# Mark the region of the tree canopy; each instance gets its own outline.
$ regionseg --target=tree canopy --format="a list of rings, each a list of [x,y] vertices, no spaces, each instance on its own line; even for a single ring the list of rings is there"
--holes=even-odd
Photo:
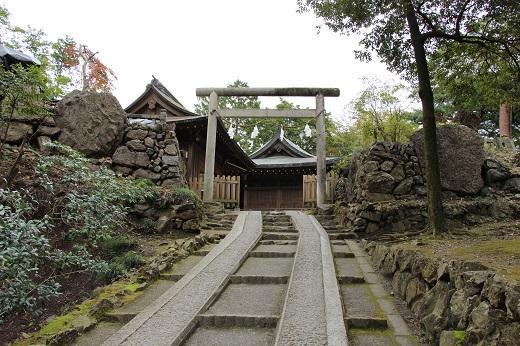
[[[41,30],[30,27],[22,28],[11,23],[8,10],[0,5],[0,42],[8,47],[13,48],[31,54],[41,62],[41,67],[47,76],[47,87],[52,93],[48,94],[52,97],[59,97],[75,88],[86,88],[98,91],[110,91],[113,87],[112,83],[115,78],[114,72],[104,65],[94,52],[84,45],[77,43],[73,38],[66,36],[53,41]]]

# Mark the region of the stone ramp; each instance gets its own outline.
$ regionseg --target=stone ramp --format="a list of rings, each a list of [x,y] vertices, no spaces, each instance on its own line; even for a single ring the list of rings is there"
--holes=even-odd
[[[286,212],[291,216],[299,234],[299,240],[284,307],[282,318],[279,325],[275,345],[347,345],[347,341],[342,312],[339,308],[341,302],[336,282],[332,257],[332,253],[328,237],[317,221],[311,217],[300,212]]]
[[[253,246],[258,242],[261,232],[261,216],[259,212],[241,212],[238,217],[229,235],[198,263],[171,288],[116,333],[103,343],[103,345],[179,345],[197,322],[196,318],[219,293],[228,281],[231,274],[238,268]]]

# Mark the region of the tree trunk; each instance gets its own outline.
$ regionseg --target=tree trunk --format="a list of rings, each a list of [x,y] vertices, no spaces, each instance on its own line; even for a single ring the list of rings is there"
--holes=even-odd
[[[422,102],[423,120],[424,142],[424,151],[426,163],[426,176],[428,203],[429,224],[432,229],[434,235],[445,230],[445,226],[442,202],[439,160],[438,156],[436,126],[434,108],[434,101],[424,43],[412,3],[408,0],[405,4],[406,17],[414,50],[417,72],[419,83],[419,94]]]
[[[508,101],[503,101],[500,106],[499,117],[499,122],[500,136],[505,137],[511,137],[511,106]]]

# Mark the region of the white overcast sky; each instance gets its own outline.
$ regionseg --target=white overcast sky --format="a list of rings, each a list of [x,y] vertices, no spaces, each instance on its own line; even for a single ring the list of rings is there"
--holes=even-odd
[[[334,33],[325,28],[318,34],[315,26],[321,23],[311,13],[297,14],[296,0],[163,0],[90,0],[86,1],[62,0],[0,0],[10,11],[12,24],[43,29],[51,38],[62,37],[67,34],[99,53],[99,58],[117,74],[114,93],[124,108],[141,94],[153,74],[191,111],[197,101],[194,90],[198,87],[223,87],[239,78],[253,87],[286,87],[299,86],[336,87],[342,89],[340,98],[326,98],[326,108],[337,119],[345,119],[344,107],[363,89],[360,77],[371,76],[384,80],[394,79],[382,63],[361,63],[354,58],[354,50],[358,47],[356,39]],[[314,108],[314,100],[299,98],[288,99],[304,107]],[[262,98],[262,106],[272,106],[279,101]]]

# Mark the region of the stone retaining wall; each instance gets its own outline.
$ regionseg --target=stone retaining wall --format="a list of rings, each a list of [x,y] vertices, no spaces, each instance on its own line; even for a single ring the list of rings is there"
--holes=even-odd
[[[124,176],[132,176],[138,178],[145,178],[149,179],[158,185],[179,187],[186,186],[185,175],[184,162],[180,154],[179,144],[175,132],[175,123],[153,122],[148,124],[141,122],[134,122],[129,124],[125,130],[123,141],[117,148],[112,156],[112,165],[114,170]]]
[[[427,203],[425,199],[418,199],[414,200],[403,200],[387,202],[340,203],[336,204],[336,217],[341,224],[357,233],[372,234],[377,232],[392,233],[401,233],[413,230],[417,231],[422,229],[426,226],[428,217],[427,210]],[[495,219],[516,218],[520,217],[520,195],[518,196],[500,196],[478,197],[462,199],[458,198],[446,199],[444,203],[444,211],[447,219],[467,225],[489,222]]]
[[[437,343],[441,338],[446,341],[447,330],[464,331],[464,345],[520,345],[520,286],[518,282],[506,279],[501,275],[478,263],[429,258],[417,251],[400,249],[377,244],[373,242],[361,241],[362,245],[368,252],[375,267],[384,275],[391,279],[394,293],[406,301],[411,310],[420,321],[431,341]]]

